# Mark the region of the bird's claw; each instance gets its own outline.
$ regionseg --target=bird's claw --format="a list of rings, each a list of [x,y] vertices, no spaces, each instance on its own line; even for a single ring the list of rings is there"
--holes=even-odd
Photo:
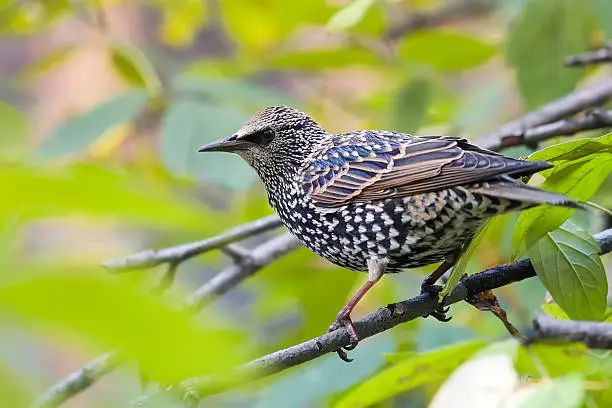
[[[443,306],[442,303],[439,303],[436,309],[432,312],[424,315],[423,317],[428,317],[430,316],[442,322],[447,322],[453,318],[445,314],[449,312],[450,308],[449,306]],[[438,294],[442,291],[443,287],[439,285],[429,284],[428,282],[424,281],[421,286],[421,294],[427,294],[433,297],[438,301]]]
[[[350,317],[338,317],[334,322],[328,329],[328,333],[335,331],[341,328],[341,327],[345,327],[349,335],[350,341],[349,345],[344,346],[336,350],[336,352],[340,359],[346,362],[350,362],[354,359],[349,358],[346,352],[355,349],[359,341],[357,333]]]
[[[439,304],[439,308],[432,312],[426,315],[425,316],[425,317],[430,316],[442,322],[447,322],[451,320],[453,318],[450,316],[446,316],[446,314],[450,309],[451,308],[447,306],[445,307]]]

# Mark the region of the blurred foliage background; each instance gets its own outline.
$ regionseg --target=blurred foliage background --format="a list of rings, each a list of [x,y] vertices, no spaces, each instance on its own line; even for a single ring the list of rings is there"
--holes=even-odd
[[[215,252],[182,264],[175,285],[163,299],[152,299],[142,290],[154,284],[162,269],[111,276],[96,264],[147,248],[167,246],[215,235],[235,225],[270,214],[263,188],[247,165],[231,155],[197,155],[199,145],[229,135],[258,110],[272,104],[286,104],[305,110],[331,132],[378,127],[411,133],[463,136],[474,139],[509,119],[611,73],[609,68],[563,68],[564,57],[603,45],[612,35],[612,2],[605,0],[313,0],[292,2],[284,0],[77,0],[5,1],[0,1],[0,170],[0,299],[0,405],[15,407],[31,401],[48,386],[102,352],[120,346],[157,380],[168,381],[210,372],[321,335],[365,276],[337,269],[302,248],[282,258],[213,303],[194,320],[174,311],[174,305],[231,261]],[[503,326],[492,316],[462,304],[452,307],[453,320],[448,325],[422,318],[361,343],[350,366],[331,355],[241,388],[205,399],[205,406],[261,407],[358,406],[366,402],[385,407],[425,407],[452,370],[479,348],[508,336]],[[136,367],[130,363],[66,403],[66,407],[103,407],[124,404],[141,392]],[[537,360],[553,377],[577,370],[595,381],[610,377],[611,360],[584,351],[541,347]],[[497,291],[514,325],[527,330],[546,293],[536,278]],[[356,319],[388,303],[416,295],[425,270],[411,271],[383,279],[352,315]],[[497,222],[468,268],[472,272],[509,261],[514,215]],[[610,406],[612,392],[577,388],[571,380],[560,385],[580,396],[576,406]],[[395,375],[377,376],[381,369],[413,353],[424,352],[421,363],[397,363]],[[606,221],[589,213],[573,217],[592,233],[605,227]],[[612,184],[608,178],[593,200],[612,208]],[[532,357],[521,354],[515,360],[519,374],[534,374]],[[506,149],[505,153],[517,157],[529,154],[533,148]],[[462,341],[455,349],[436,350]]]

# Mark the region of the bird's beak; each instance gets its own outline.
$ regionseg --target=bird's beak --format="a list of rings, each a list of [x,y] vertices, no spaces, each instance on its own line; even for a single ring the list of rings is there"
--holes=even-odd
[[[220,140],[206,144],[202,146],[198,149],[198,152],[211,152],[215,151],[232,152],[244,150],[248,147],[250,143],[246,141],[238,139],[236,135],[229,136],[231,137]]]

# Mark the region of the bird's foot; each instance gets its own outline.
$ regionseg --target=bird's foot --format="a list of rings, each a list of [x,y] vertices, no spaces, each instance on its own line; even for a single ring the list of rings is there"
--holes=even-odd
[[[421,294],[427,294],[435,299],[439,302],[435,310],[434,311],[423,316],[424,317],[428,317],[430,316],[442,322],[447,322],[453,318],[445,315],[450,310],[450,306],[445,306],[438,300],[439,294],[442,291],[443,287],[439,285],[431,284],[426,281],[424,281],[421,286]]]
[[[328,333],[335,331],[343,327],[346,328],[349,335],[350,341],[349,345],[340,348],[336,351],[341,360],[348,362],[354,361],[349,358],[346,352],[354,349],[357,345],[359,341],[359,338],[350,316],[339,316],[329,328]]]

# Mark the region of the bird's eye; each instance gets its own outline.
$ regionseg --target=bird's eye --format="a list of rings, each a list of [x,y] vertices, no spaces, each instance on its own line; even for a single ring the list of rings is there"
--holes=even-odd
[[[267,146],[271,142],[275,135],[274,131],[268,127],[267,129],[262,130],[245,136],[244,139],[252,143],[262,146]]]

